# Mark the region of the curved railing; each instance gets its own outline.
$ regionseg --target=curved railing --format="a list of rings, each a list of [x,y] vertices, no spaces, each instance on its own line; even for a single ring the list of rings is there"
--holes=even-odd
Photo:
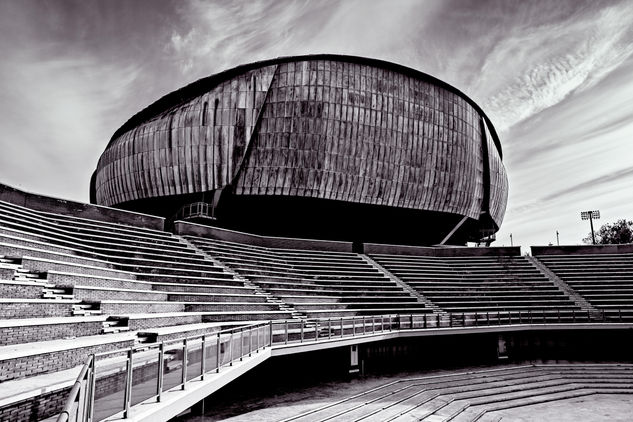
[[[373,315],[322,319],[269,321],[237,327],[212,334],[198,335],[91,355],[82,369],[70,392],[67,402],[56,422],[96,422],[112,416],[127,418],[131,407],[139,403],[154,400],[159,403],[164,392],[176,389],[184,390],[190,381],[204,380],[206,374],[214,372],[219,373],[222,367],[228,366],[267,347],[336,340],[342,338],[376,335],[399,331],[466,327],[481,328],[503,325],[542,324],[563,324],[633,322],[632,316],[616,310],[610,313],[572,310],[544,310],[524,311],[472,312],[441,314]]]

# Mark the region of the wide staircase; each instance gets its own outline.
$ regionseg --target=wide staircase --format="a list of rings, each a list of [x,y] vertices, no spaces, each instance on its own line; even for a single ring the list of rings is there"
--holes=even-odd
[[[383,385],[288,418],[283,422],[350,421],[382,422],[395,421],[457,421],[461,422],[480,421],[498,421],[500,417],[498,412],[509,409],[599,394],[633,394],[633,364],[553,364],[498,368],[405,379]]]
[[[179,237],[162,231],[35,210],[0,201],[0,420],[21,420],[16,408],[33,413],[25,419],[35,420],[47,417],[59,410],[79,369],[89,354],[106,352],[159,341],[217,332],[224,328],[245,324],[251,321],[291,318],[292,314],[212,261]],[[40,400],[43,392],[55,396],[49,400]],[[48,404],[39,407],[38,401]]]
[[[540,314],[550,312],[562,313],[567,319],[571,313],[580,312],[582,309],[523,256],[426,256],[379,254],[372,254],[371,257],[390,272],[411,286],[442,309],[452,313],[495,313],[499,312]]]
[[[535,257],[583,297],[594,307],[603,312],[607,318],[629,320],[633,320],[633,253],[560,253],[534,255]]]
[[[391,314],[416,314],[433,312],[420,301],[384,274],[364,260],[357,253],[275,248],[270,248],[195,236],[185,236],[186,239],[208,254],[264,290],[271,297],[291,306],[296,316],[308,318],[328,318],[352,316]]]

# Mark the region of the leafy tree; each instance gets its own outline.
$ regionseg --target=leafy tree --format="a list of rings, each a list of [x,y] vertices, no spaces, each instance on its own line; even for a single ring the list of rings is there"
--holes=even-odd
[[[596,244],[622,244],[633,243],[633,221],[626,221],[625,219],[621,219],[613,223],[608,223],[603,225],[595,232]],[[590,232],[587,237],[583,238],[583,242],[587,244],[592,244],[592,238]]]

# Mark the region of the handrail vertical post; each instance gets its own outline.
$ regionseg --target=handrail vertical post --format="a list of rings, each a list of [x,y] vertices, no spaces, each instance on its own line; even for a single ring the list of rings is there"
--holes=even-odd
[[[300,332],[300,342],[303,343],[304,339],[304,332],[305,320],[302,319],[301,321]]]
[[[201,369],[200,367],[201,375],[201,380],[204,380],[204,378],[206,370],[206,335],[202,335],[201,340],[201,348],[202,346],[201,353]]]
[[[342,316],[340,319],[340,324],[341,330],[340,335],[341,339],[344,335],[344,320]]]
[[[87,422],[92,422],[94,413],[94,407],[96,387],[96,356],[92,353],[89,368],[90,366],[90,382],[88,402],[87,417]]]
[[[318,340],[319,325],[319,321],[317,319],[315,322],[315,342],[319,341]]]
[[[328,318],[328,339],[331,339],[332,333],[332,331],[331,318]]]
[[[288,320],[286,320],[285,323],[285,344],[288,344],[289,338],[289,331]]]
[[[219,332],[218,331],[217,338],[216,361],[217,366],[216,369],[216,373],[220,373],[221,355],[221,333]]]
[[[157,392],[157,402],[161,401],[164,382],[164,342],[160,342],[158,350],[158,369]]]
[[[253,346],[253,334],[252,327],[250,327],[249,330],[249,357],[252,356]]]
[[[273,342],[273,321],[271,321],[273,320],[269,321],[269,339],[270,345],[272,348]]]
[[[184,390],[186,385],[187,379],[188,354],[188,341],[186,337],[184,340],[183,338],[183,349],[182,370],[182,388],[180,389]]]
[[[126,375],[124,397],[124,409],[123,418],[126,419],[128,418],[131,404],[132,383],[133,361],[133,348],[129,348],[127,352],[127,362]]]
[[[228,340],[229,351],[228,356],[229,354],[229,366],[233,366],[233,348],[234,332],[232,331],[229,335],[229,342]]]
[[[240,361],[244,360],[243,359],[244,353],[243,354],[244,342],[244,330],[242,327],[239,331],[240,335],[240,339],[239,356]]]
[[[356,329],[355,322],[356,318],[354,317],[352,317],[352,336],[355,336],[356,334]]]

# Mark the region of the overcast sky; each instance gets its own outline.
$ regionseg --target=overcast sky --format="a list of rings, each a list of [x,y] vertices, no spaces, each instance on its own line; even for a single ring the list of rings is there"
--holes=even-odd
[[[412,67],[450,83],[473,98],[485,110],[500,133],[510,184],[509,205],[496,245],[509,244],[512,232],[515,245],[556,243],[556,229],[563,244],[578,244],[590,228],[579,216],[581,210],[600,209],[603,223],[622,218],[633,219],[633,1],[524,1],[421,1],[372,0],[312,1],[251,0],[247,1],[46,1],[0,0],[0,182],[38,193],[87,202],[89,178],[112,133],[132,115],[165,94],[195,80],[239,64],[278,56],[319,53],[338,53],[379,58]]]

